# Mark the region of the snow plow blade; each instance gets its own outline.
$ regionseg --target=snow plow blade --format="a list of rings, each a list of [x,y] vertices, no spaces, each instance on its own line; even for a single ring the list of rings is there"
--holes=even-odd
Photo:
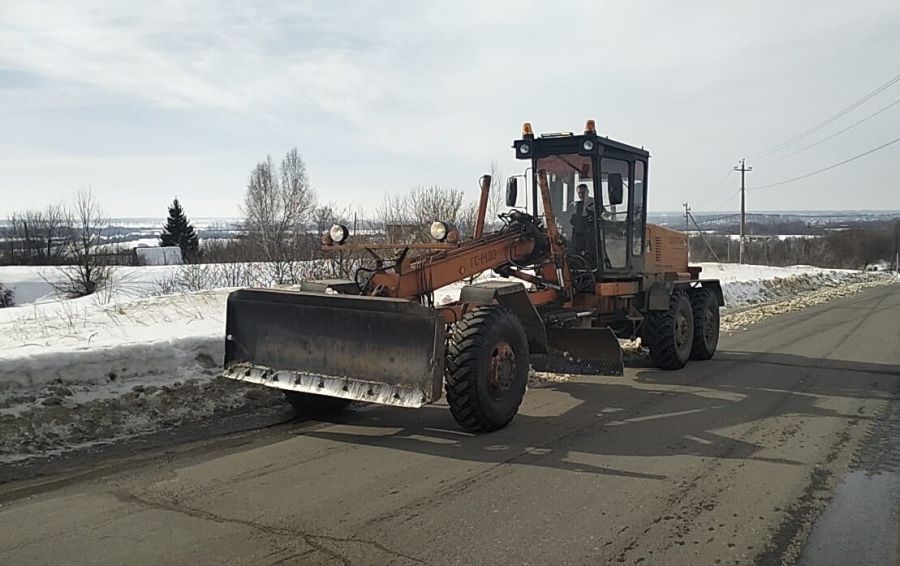
[[[549,327],[547,331],[549,347],[555,354],[545,355],[532,355],[531,366],[538,371],[579,374],[623,376],[624,368],[622,351],[617,337],[609,327],[590,328]]]
[[[228,298],[226,318],[225,377],[275,388],[389,405],[418,407],[440,399],[443,375],[445,324],[438,312],[407,300],[269,289],[244,289],[230,293]]]

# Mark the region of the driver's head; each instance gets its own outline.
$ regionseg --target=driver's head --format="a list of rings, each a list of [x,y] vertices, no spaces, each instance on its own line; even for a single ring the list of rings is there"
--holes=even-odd
[[[578,197],[578,199],[583,201],[587,198],[588,194],[588,188],[586,184],[582,183],[577,185],[576,189],[576,193]]]

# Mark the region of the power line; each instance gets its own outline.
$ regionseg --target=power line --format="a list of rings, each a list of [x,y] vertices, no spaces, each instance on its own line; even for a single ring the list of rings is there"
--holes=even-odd
[[[788,154],[765,161],[756,165],[763,165],[779,161],[795,155],[819,145],[855,127],[893,107],[900,103],[900,98],[892,103],[848,126],[814,143]]]
[[[900,141],[900,137],[895,139],[882,145],[862,153],[850,158],[823,168],[797,177],[769,184],[747,189],[753,191],[779,186],[807,178],[835,168],[880,150],[896,143]]]
[[[708,212],[718,212],[723,211],[724,207],[731,203],[736,197],[740,195],[740,189],[736,189],[727,199],[723,201],[716,207]]]
[[[733,171],[729,168],[725,175],[718,180],[711,188],[703,192],[697,200],[704,203],[720,188],[729,177]]]
[[[716,262],[721,262],[718,256],[706,238],[697,222],[686,203],[685,202],[686,214],[694,224],[697,230],[698,235],[706,246],[708,250],[712,255],[715,259]],[[689,235],[689,229],[688,232]]]
[[[755,156],[756,159],[762,158],[771,155],[825,127],[866,102],[899,81],[900,81],[900,73],[877,88],[843,109],[826,119],[781,143]]]

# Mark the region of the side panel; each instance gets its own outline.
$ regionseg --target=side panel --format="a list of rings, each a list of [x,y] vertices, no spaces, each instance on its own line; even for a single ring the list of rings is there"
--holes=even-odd
[[[688,244],[686,234],[655,225],[647,225],[647,252],[645,256],[645,269],[647,273],[673,272],[675,273],[688,272]]]

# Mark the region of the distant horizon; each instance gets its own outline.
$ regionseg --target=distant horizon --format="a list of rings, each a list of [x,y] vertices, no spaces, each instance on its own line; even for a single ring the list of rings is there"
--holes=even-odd
[[[815,214],[822,215],[832,214],[836,215],[857,214],[889,216],[900,215],[900,209],[893,210],[869,209],[803,209],[801,210],[747,210],[747,215],[773,214],[802,216]],[[109,221],[165,221],[166,215],[160,216],[108,216]],[[243,220],[243,216],[192,216],[188,213],[188,217],[191,222],[200,221],[225,221],[232,220],[236,221]],[[692,214],[715,214],[719,215],[734,214],[739,214],[740,210],[730,210],[708,211],[691,209]],[[684,214],[684,210],[665,210],[661,211],[648,211],[649,216],[657,215]]]
[[[770,215],[795,216],[801,217],[806,216],[846,216],[857,215],[890,217],[895,216],[900,217],[900,209],[892,210],[866,209],[803,209],[801,210],[747,210],[747,216]],[[160,216],[107,216],[106,218],[111,225],[115,225],[123,223],[144,224],[164,224],[167,218],[164,214]],[[241,216],[194,216],[187,214],[189,221],[196,224],[237,223],[245,219]],[[740,214],[739,210],[704,211],[700,210],[690,210],[695,216],[704,215],[720,215],[724,216]],[[665,216],[672,215],[683,216],[684,210],[667,210],[665,211],[649,211],[647,216]],[[0,226],[8,225],[8,215],[0,216]],[[359,217],[360,220],[371,221],[378,220],[373,217]]]

